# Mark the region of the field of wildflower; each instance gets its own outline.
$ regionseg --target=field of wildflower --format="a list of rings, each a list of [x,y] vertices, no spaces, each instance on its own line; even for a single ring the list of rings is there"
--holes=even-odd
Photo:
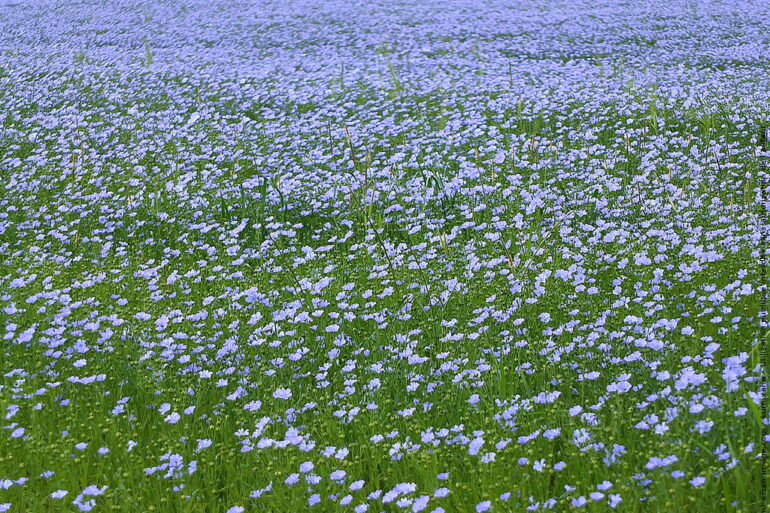
[[[0,512],[372,512],[760,512],[766,507],[770,415],[767,408],[767,174],[763,127],[770,125],[770,1],[482,0],[267,1],[223,0],[1,0],[0,10]]]

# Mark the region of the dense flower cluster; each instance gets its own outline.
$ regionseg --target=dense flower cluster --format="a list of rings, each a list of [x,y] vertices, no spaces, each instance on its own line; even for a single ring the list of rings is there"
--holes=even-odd
[[[763,1],[623,2],[596,0],[361,2],[111,1],[93,2],[0,3],[0,403],[0,511],[248,511],[445,512],[608,510],[636,511],[653,502],[653,510],[754,511],[760,502],[762,451],[768,448],[762,310],[767,196],[763,190],[760,127],[770,121],[769,3]]]

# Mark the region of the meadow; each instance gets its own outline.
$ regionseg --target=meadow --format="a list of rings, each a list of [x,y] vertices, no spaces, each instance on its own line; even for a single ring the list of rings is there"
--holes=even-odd
[[[634,2],[624,0],[204,1],[200,0],[26,1],[0,2],[0,451],[0,512],[397,512],[468,513],[529,511],[755,513],[767,507],[769,429],[767,371],[768,150],[761,131],[770,124],[770,3],[763,0]]]

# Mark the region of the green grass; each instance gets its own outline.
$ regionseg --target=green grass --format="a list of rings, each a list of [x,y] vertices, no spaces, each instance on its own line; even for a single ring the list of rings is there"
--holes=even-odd
[[[125,126],[104,140],[85,130],[80,140],[83,156],[16,168],[13,175],[33,187],[0,184],[7,228],[0,232],[2,303],[25,309],[2,320],[36,332],[32,341],[2,344],[0,408],[20,407],[5,423],[26,427],[25,438],[2,437],[0,479],[30,478],[28,484],[9,486],[0,497],[17,511],[64,511],[88,484],[110,487],[97,500],[99,511],[220,512],[239,504],[251,511],[305,511],[307,507],[306,484],[283,485],[285,478],[310,459],[324,478],[313,490],[324,497],[316,511],[349,512],[372,491],[412,481],[421,495],[447,485],[451,494],[431,500],[428,510],[471,511],[483,500],[495,500],[493,511],[522,511],[533,500],[559,499],[555,511],[574,511],[565,485],[585,496],[607,479],[622,499],[617,512],[759,511],[762,474],[760,459],[742,452],[747,443],[759,444],[762,414],[745,394],[767,376],[760,338],[758,293],[708,298],[742,276],[742,283],[760,285],[757,242],[751,238],[763,212],[754,195],[760,163],[753,150],[757,142],[737,99],[735,110],[664,102],[661,91],[613,91],[610,100],[582,91],[597,104],[573,103],[547,108],[508,93],[411,94],[392,64],[387,90],[354,88],[341,92],[340,105],[383,104],[398,125],[412,124],[398,134],[377,132],[378,113],[351,126],[303,124],[324,106],[277,97],[263,103],[230,101],[213,90],[199,89],[200,102],[222,115],[242,115],[259,127],[242,140],[242,158],[223,163],[215,158],[229,143],[223,123],[201,121],[198,140],[166,132],[137,152],[106,160],[101,155],[144,138]],[[648,399],[674,380],[658,381],[650,367],[675,374],[689,365],[708,378],[704,386],[675,392],[676,400]],[[748,352],[750,380],[736,394],[723,391],[722,358]],[[456,426],[469,439],[482,430],[486,444],[478,457],[458,442],[431,447],[422,434]],[[3,143],[2,151],[22,160],[58,152],[54,132],[40,141]],[[662,417],[673,408],[678,412],[662,435],[632,427],[650,412]],[[261,437],[282,442],[290,425],[315,447],[256,447]],[[338,468],[367,483],[364,491],[351,492],[327,477]],[[148,474],[168,453],[182,456],[180,475]],[[677,456],[675,466],[634,479],[651,457]],[[253,156],[282,158],[281,177],[266,178]],[[516,438],[547,428],[561,428],[561,437],[519,445]],[[680,268],[711,249],[722,254],[685,278]],[[698,417],[685,409],[711,393],[723,403]],[[161,114],[179,98],[145,98],[144,111]],[[605,448],[578,447],[569,440],[582,427]],[[639,390],[610,394],[606,389],[625,373]],[[580,265],[586,284],[546,274]],[[596,406],[596,425],[568,412],[574,405]],[[738,463],[728,471],[712,452],[722,442]],[[706,336],[721,344],[712,365],[702,364]],[[329,184],[322,159],[350,165]],[[384,165],[385,159],[410,150],[417,154],[403,165]],[[273,109],[297,124],[299,136],[268,115]],[[350,451],[344,460],[318,455],[327,445]],[[602,459],[615,443],[627,449],[611,466]],[[456,179],[468,161],[482,170],[476,178]],[[637,265],[633,259],[642,252],[662,257],[654,265]],[[715,421],[706,435],[692,431],[695,418]],[[565,469],[534,471],[531,462],[542,458]],[[94,122],[107,126],[129,116],[125,109]],[[525,402],[544,392],[560,392],[554,403]],[[453,128],[458,112],[479,118],[465,127]],[[81,385],[67,378],[101,375],[105,380]],[[659,319],[680,319],[676,331],[654,325]],[[289,401],[272,397],[277,386],[292,388]],[[346,507],[327,498],[348,493],[356,499]],[[247,496],[272,482],[273,490],[256,500]],[[25,119],[6,118],[6,126],[26,130]],[[547,203],[527,199],[543,191],[555,192]],[[635,345],[640,339],[664,341],[658,349]],[[153,51],[145,40],[144,66],[153,65]],[[596,502],[580,511],[607,511],[607,502]],[[701,488],[687,484],[697,474],[708,478]],[[58,488],[71,491],[62,501],[49,497]],[[263,402],[258,412],[242,409],[253,399]],[[211,439],[212,447],[196,452],[198,439]],[[395,442],[421,448],[389,452]],[[130,397],[122,414],[112,411],[123,397]],[[182,414],[176,425],[163,420],[172,411]],[[619,227],[626,231],[605,242],[603,235]],[[495,461],[481,463],[480,454],[496,451]],[[332,278],[321,292],[307,285]],[[154,321],[165,315],[169,327],[159,330]],[[14,289],[9,284],[18,276],[29,281]],[[596,380],[580,378],[593,370],[602,373]],[[714,141],[732,150],[711,152]],[[508,321],[495,320],[507,309],[513,311]],[[504,438],[511,438],[508,448],[493,449]],[[357,317],[338,322],[329,313]],[[628,42],[655,47],[654,39]],[[317,200],[329,188],[335,199]],[[302,312],[306,321],[286,320]],[[402,510],[392,502],[381,510]],[[256,290],[261,300],[246,300]]]

